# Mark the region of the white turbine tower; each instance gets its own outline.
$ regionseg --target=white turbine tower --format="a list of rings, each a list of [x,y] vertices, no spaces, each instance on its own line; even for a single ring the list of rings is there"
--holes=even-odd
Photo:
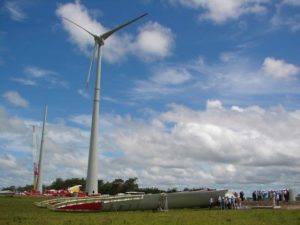
[[[32,133],[32,152],[33,168],[33,176],[34,174],[33,181],[33,191],[36,192],[37,188],[37,184],[38,170],[38,166],[36,162],[37,148],[37,142],[35,130],[35,125],[33,125],[32,128],[33,128]]]
[[[44,149],[44,140],[45,130],[47,115],[47,105],[45,106],[44,117],[42,131],[41,141],[40,148],[39,158],[38,169],[37,186],[37,192],[38,190],[41,195],[43,192],[43,167]]]
[[[94,38],[95,43],[90,64],[89,69],[87,80],[87,84],[88,84],[90,77],[91,70],[95,55],[96,49],[98,49],[97,60],[97,73],[95,81],[94,98],[93,109],[91,130],[90,143],[88,165],[86,184],[86,192],[90,195],[98,194],[98,180],[97,171],[98,167],[97,158],[98,154],[97,153],[98,124],[99,116],[100,91],[101,71],[101,48],[104,44],[104,41],[108,38],[114,33],[134,22],[138,20],[147,15],[147,13],[144,14],[125,23],[111,30],[100,35],[96,35],[92,33],[83,27],[74,22],[67,18],[64,19],[86,31],[88,33]]]

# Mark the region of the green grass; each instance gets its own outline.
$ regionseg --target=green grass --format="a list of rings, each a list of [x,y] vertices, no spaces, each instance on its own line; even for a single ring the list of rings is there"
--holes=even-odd
[[[148,225],[190,225],[194,224],[213,225],[225,224],[236,225],[289,225],[300,225],[300,210],[288,210],[284,209],[276,210],[268,209],[246,210],[226,210],[226,211],[202,209],[193,209],[171,210],[167,212],[155,213],[151,211],[117,212],[80,213],[53,212],[46,209],[34,207],[33,202],[41,200],[36,198],[20,197],[0,197],[0,225],[73,225]]]

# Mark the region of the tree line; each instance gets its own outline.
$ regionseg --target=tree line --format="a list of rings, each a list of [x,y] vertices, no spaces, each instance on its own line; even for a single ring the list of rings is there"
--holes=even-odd
[[[177,188],[171,188],[166,190],[160,189],[156,187],[152,187],[140,188],[137,182],[139,178],[133,177],[135,178],[130,178],[126,180],[120,179],[115,179],[110,182],[108,181],[98,180],[98,193],[105,194],[114,195],[118,193],[135,192],[143,192],[146,194],[151,193],[153,194],[166,192],[169,193],[178,191]],[[85,178],[73,178],[67,179],[58,178],[49,185],[43,186],[43,190],[47,191],[52,189],[59,190],[66,190],[70,187],[77,185],[82,185],[81,190],[85,192],[86,182]],[[24,186],[18,186],[20,187],[13,186],[2,188],[2,190],[9,190],[17,192],[22,192],[26,191],[31,192],[33,189],[33,185],[26,185]],[[184,191],[189,191],[202,190],[207,188],[184,188],[183,192]]]
[[[130,178],[126,180],[120,179],[114,179],[114,180],[110,182],[108,181],[98,180],[98,193],[114,195],[118,193],[132,192],[157,193],[161,193],[166,191],[159,189],[155,187],[151,188],[139,188],[137,181],[139,179],[135,178]],[[49,185],[44,186],[44,190],[49,190],[53,189],[58,190],[65,190],[70,187],[77,185],[82,185],[81,191],[85,191],[86,181],[84,178],[76,178],[66,179],[58,178]],[[20,187],[12,186],[1,189],[4,190],[10,190],[20,192],[28,191],[32,191],[34,186],[30,185],[27,185],[23,186],[18,186]],[[174,190],[174,188],[170,190],[168,191]]]

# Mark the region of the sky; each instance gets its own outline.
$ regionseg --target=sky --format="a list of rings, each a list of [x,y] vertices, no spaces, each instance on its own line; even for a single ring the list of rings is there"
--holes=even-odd
[[[49,105],[45,139],[44,184],[49,184],[57,178],[86,178],[96,62],[93,67],[89,87],[85,87],[94,42],[92,36],[62,18],[67,17],[95,34],[99,35],[129,20],[147,12],[147,16],[112,35],[103,45],[98,160],[99,164],[98,178],[107,181],[137,177],[139,187],[182,188],[206,187],[236,191],[244,190],[247,194],[257,190],[292,188],[300,193],[300,63],[299,59],[300,45],[300,0],[183,0],[63,1],[4,0],[0,7],[0,187],[31,184],[33,179],[33,160],[38,154],[32,150],[32,125],[36,126],[37,149],[39,148],[44,106]]]

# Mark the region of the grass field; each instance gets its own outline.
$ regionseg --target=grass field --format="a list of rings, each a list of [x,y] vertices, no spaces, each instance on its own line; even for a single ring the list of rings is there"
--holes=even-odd
[[[122,225],[148,225],[189,225],[193,224],[214,225],[224,224],[237,225],[289,225],[300,225],[300,209],[291,210],[283,209],[278,209],[234,210],[228,210],[222,211],[218,210],[196,209],[169,210],[168,212],[138,211],[132,212],[117,212],[77,213],[53,212],[46,209],[34,207],[33,202],[41,200],[36,198],[20,197],[0,197],[0,225],[75,225]]]

